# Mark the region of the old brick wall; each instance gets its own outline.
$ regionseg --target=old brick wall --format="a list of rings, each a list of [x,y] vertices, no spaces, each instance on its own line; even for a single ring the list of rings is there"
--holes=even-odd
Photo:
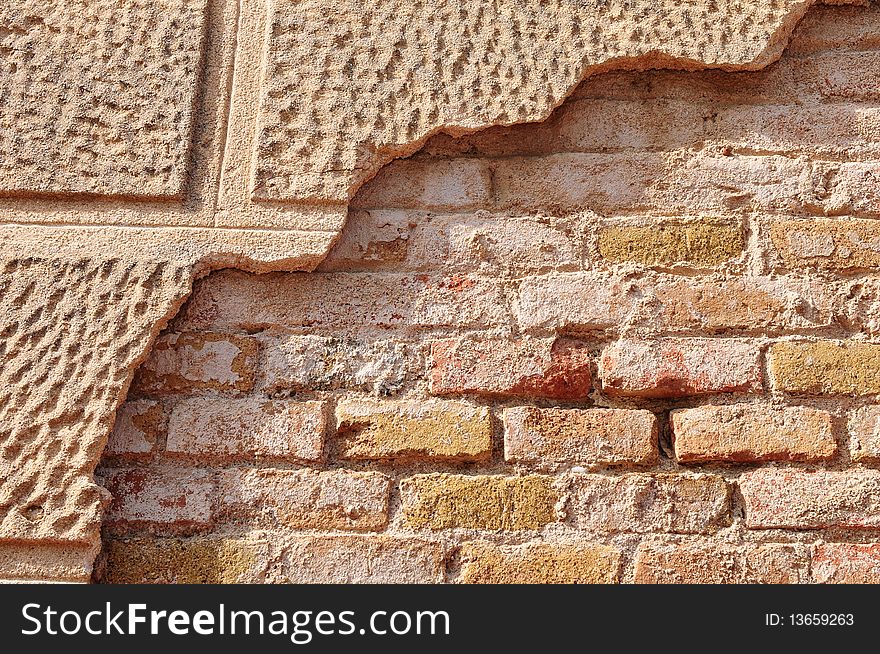
[[[880,7],[811,9],[779,62],[759,71],[622,71],[591,76],[547,121],[460,136],[435,135],[416,155],[390,163],[354,197],[341,237],[316,272],[255,275],[229,268],[203,278],[138,370],[97,472],[113,499],[103,522],[103,549],[95,576],[102,581],[407,582],[880,582],[880,322]]]

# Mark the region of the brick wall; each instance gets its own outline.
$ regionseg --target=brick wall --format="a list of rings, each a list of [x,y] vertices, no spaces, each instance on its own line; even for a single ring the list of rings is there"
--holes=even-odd
[[[104,581],[401,582],[880,582],[880,282],[880,8],[814,9],[799,27],[782,61],[758,72],[613,72],[587,79],[547,122],[488,130],[458,139],[440,134],[413,157],[391,163],[358,193],[339,241],[317,272],[255,275],[228,269],[204,277],[137,373],[97,473],[114,498],[104,520],[104,549],[95,575]]]

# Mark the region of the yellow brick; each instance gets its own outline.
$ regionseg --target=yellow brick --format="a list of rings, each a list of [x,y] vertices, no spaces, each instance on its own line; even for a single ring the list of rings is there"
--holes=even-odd
[[[260,542],[229,539],[161,539],[139,538],[135,539],[110,541],[107,545],[106,571],[102,581],[106,583],[172,583],[183,584],[251,583],[257,582],[267,560],[267,545]]]
[[[844,395],[867,395],[880,393],[880,343],[819,341],[821,342],[783,342],[774,344],[769,350],[769,366],[774,388],[790,393]]]
[[[496,530],[538,529],[556,520],[555,507],[558,497],[551,477],[535,475],[520,477],[482,476],[464,476],[441,473],[415,476],[402,481],[400,486],[405,520],[410,526],[429,529],[462,528]]]
[[[599,235],[599,251],[602,257],[614,263],[631,262],[650,266],[684,263],[700,266],[715,266],[738,256],[745,246],[744,234],[739,227],[714,221],[705,220],[682,224],[667,224],[643,226],[616,226],[603,228]]]
[[[340,453],[343,458],[376,460],[409,457],[464,461],[485,460],[491,453],[492,423],[486,407],[478,407],[460,402],[427,400],[398,402],[386,401],[342,401],[336,411],[338,433],[340,438]]]
[[[880,238],[880,222],[868,219],[858,220],[839,218],[829,219],[791,220],[774,222],[770,228],[771,241],[787,266],[794,268],[813,267],[838,270],[872,268],[880,267],[880,253],[877,248],[877,243]]]
[[[567,545],[537,543],[514,547],[499,546],[486,542],[470,542],[462,547],[462,566],[461,579],[462,583],[509,584],[533,583],[548,584],[581,584],[614,583],[619,582],[620,552],[614,548],[599,544]]]

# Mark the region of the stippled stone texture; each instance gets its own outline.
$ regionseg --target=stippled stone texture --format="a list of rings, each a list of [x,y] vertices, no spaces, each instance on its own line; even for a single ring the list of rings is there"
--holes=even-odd
[[[205,33],[207,0],[162,0],[158,2],[69,0],[9,0],[0,10],[0,184],[0,194],[45,193],[88,193],[106,195],[176,197],[183,194]]]

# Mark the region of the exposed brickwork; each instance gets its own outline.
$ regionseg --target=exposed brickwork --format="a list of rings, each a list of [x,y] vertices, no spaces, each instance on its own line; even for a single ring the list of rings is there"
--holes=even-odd
[[[688,264],[698,267],[712,267],[736,257],[742,252],[746,241],[740,227],[707,221],[680,224],[669,223],[658,226],[610,226],[600,229],[598,237],[599,254],[608,261],[618,263],[632,262],[649,266]]]
[[[758,404],[735,404],[719,406],[707,405],[696,408],[671,412],[671,423],[676,456],[679,461],[687,463],[718,461],[744,462],[781,460],[814,461],[832,458],[838,450],[832,431],[832,419],[827,412],[806,407],[786,407],[776,408]]]
[[[433,117],[382,101],[384,128],[361,113],[361,98],[331,107],[318,95],[312,115],[288,105],[290,65],[322,25],[296,31],[278,1],[262,23],[243,2],[240,31],[260,24],[275,48],[267,53],[239,33],[235,84],[273,85],[259,106],[262,123],[241,125],[235,109],[222,148],[223,170],[212,169],[194,145],[192,175],[222,179],[221,187],[200,190],[219,210],[177,216],[202,230],[235,233],[242,221],[254,220],[256,252],[224,246],[202,260],[186,304],[171,306],[140,338],[146,343],[170,320],[151,349],[128,352],[133,368],[119,375],[116,420],[79,410],[66,395],[19,361],[2,372],[40,387],[41,421],[76,436],[59,452],[46,445],[39,460],[96,462],[101,443],[79,441],[82,420],[109,437],[97,475],[112,497],[105,514],[98,579],[113,582],[400,583],[877,583],[880,578],[880,230],[880,6],[825,6],[809,11],[778,63],[751,62],[745,70],[619,70],[590,74],[545,121],[525,124],[516,104],[491,128],[473,133],[462,120],[496,98],[494,90],[477,100],[467,83],[461,108]],[[85,580],[94,554],[84,542],[0,542],[0,578]],[[1,499],[3,534],[22,534],[51,517],[51,534],[68,532],[47,499],[17,481]],[[396,134],[398,113],[433,126],[405,137],[411,149],[366,140],[323,161],[317,151],[360,120]],[[291,230],[324,243],[313,257],[299,260],[286,236]],[[4,447],[0,461],[17,461],[33,447],[27,429]],[[151,204],[134,210],[120,200],[111,212],[149,223],[162,211]],[[10,347],[54,328],[40,322],[28,331],[1,331]],[[303,134],[301,121],[333,114],[334,130]],[[106,211],[74,211],[58,217],[100,221]],[[178,252],[202,251],[182,238],[168,247]],[[100,334],[81,329],[79,337],[108,347]],[[395,90],[396,103],[410,102],[408,87]],[[372,157],[399,158],[380,170]],[[45,366],[54,366],[56,352],[46,345]],[[618,59],[626,69],[649,61]],[[64,373],[81,377],[85,362]],[[181,300],[192,278],[180,278]]]
[[[633,532],[710,533],[730,524],[730,490],[723,478],[712,475],[695,475],[663,474],[655,475],[629,474],[623,476],[575,475],[571,478],[566,509],[570,520],[579,529],[607,533],[624,533]]]
[[[636,555],[634,578],[635,583],[658,584],[680,583],[699,584],[709,584],[762,583],[766,584],[805,583],[809,581],[809,558],[806,546],[795,544],[751,544],[736,546],[723,543],[645,543],[640,546]]]
[[[456,402],[436,401],[385,402],[365,401],[345,401],[336,406],[337,432],[340,439],[340,455],[344,458],[374,460],[414,457],[442,460],[475,461],[488,459],[491,451],[492,423],[487,409]]]
[[[615,548],[599,544],[561,545],[547,543],[533,544],[515,547],[496,546],[487,542],[470,542],[464,544],[461,554],[462,563],[461,582],[466,583],[498,584],[503,583],[541,583],[574,584],[616,583],[619,579],[620,553]]]
[[[870,395],[880,393],[880,344],[857,342],[820,341],[816,342],[783,342],[774,344],[769,351],[769,368],[774,388],[787,393],[813,395]]]
[[[112,527],[118,524],[152,526],[177,532],[187,532],[204,530],[212,524],[212,500],[215,490],[215,485],[211,474],[203,469],[174,467],[161,469],[137,468],[104,471],[104,484],[114,497],[105,517],[105,525]]]
[[[463,476],[443,474],[419,475],[403,480],[400,486],[404,517],[407,524],[417,528],[440,529],[457,528],[499,530],[539,529],[556,520],[555,505],[559,496],[553,485],[553,478],[543,476],[510,477],[488,476]]]
[[[826,543],[814,547],[812,555],[812,572],[814,580],[819,583],[874,584],[880,583],[880,544]]]
[[[622,340],[604,349],[599,362],[599,375],[605,392],[612,395],[625,395],[641,397],[673,398],[718,393],[761,392],[763,377],[760,362],[760,351],[756,345],[747,341],[724,339],[676,339],[656,341],[640,341]]]
[[[257,344],[251,339],[221,334],[180,333],[163,336],[156,344],[148,359],[140,368],[134,382],[135,393],[149,395],[187,394],[208,391],[217,391],[233,393],[249,391],[253,386]]]
[[[616,464],[634,464],[647,465],[657,461],[657,420],[649,411],[610,409],[571,410],[518,407],[504,410],[505,446],[505,460],[512,462],[536,463],[547,462],[618,465]]]
[[[167,453],[198,458],[252,459],[317,461],[322,460],[327,407],[320,401],[300,402],[290,401],[194,399],[181,401],[175,407],[169,420],[166,448]]]
[[[349,536],[332,535],[326,536],[294,538],[284,546],[281,575],[272,581],[291,583],[434,583],[442,581],[444,572],[444,555],[442,545],[437,542],[409,537],[401,538],[382,536]]]
[[[390,485],[390,478],[376,472],[367,472],[264,469],[233,469],[222,472],[218,481],[218,513],[227,519],[244,521],[267,527],[368,531],[381,530],[387,522]]]
[[[467,393],[519,397],[544,397],[558,399],[583,399],[591,390],[590,351],[586,346],[575,341],[547,339],[526,339],[517,341],[465,338],[466,339],[437,341],[431,344],[431,391],[436,394],[456,394]]]
[[[880,471],[855,469],[847,471],[806,471],[769,468],[746,473],[740,478],[739,485],[745,500],[746,524],[751,528],[782,528],[803,529],[837,527],[880,529]]]
[[[859,409],[852,414],[849,421],[849,432],[850,436],[849,447],[853,460],[866,463],[875,463],[880,460],[880,406],[867,406]]]
[[[149,583],[212,584],[223,583],[257,583],[261,581],[268,563],[268,547],[265,542],[215,538],[169,539],[135,538],[109,541],[106,549],[105,574],[101,580],[106,583],[126,584]]]
[[[147,400],[125,402],[117,412],[114,428],[110,435],[105,451],[105,456],[116,456],[130,458],[140,458],[148,456],[153,452],[158,442],[165,434],[167,430],[168,417],[162,405],[158,402]]]

